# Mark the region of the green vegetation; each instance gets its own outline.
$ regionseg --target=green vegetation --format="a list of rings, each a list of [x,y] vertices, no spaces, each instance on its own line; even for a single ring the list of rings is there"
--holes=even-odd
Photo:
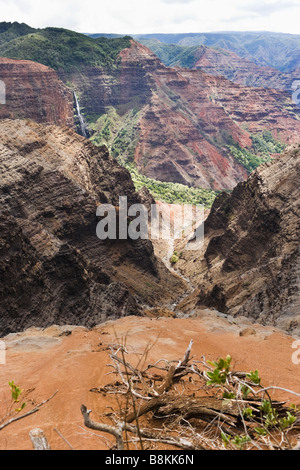
[[[15,381],[12,381],[8,383],[11,391],[11,396],[14,404],[19,404],[22,393],[22,391],[19,386],[18,386],[13,382]],[[19,407],[15,409],[15,412],[18,413],[22,411],[25,408],[26,404],[24,401]]]
[[[173,44],[165,44],[161,42],[154,40],[145,40],[141,39],[140,42],[150,48],[159,58],[166,66],[170,66],[172,67],[177,66],[185,68],[190,68],[194,67],[199,57],[199,46],[190,47],[186,46],[182,46]]]
[[[227,147],[232,156],[240,163],[250,172],[256,169],[261,164],[271,160],[271,154],[281,153],[285,148],[286,144],[280,142],[275,140],[270,131],[265,131],[262,133],[251,136],[252,142],[252,148],[243,148],[237,143],[232,141]]]
[[[112,155],[123,165],[129,163],[133,163],[135,151],[139,135],[137,123],[138,123],[139,113],[138,108],[134,107],[122,116],[117,111],[114,107],[110,107],[105,114],[101,116],[93,123],[89,127],[94,133],[91,138],[91,141],[96,145],[107,145]]]
[[[211,365],[214,366],[214,370],[210,372],[206,372],[209,379],[207,382],[207,385],[216,385],[225,384],[227,379],[228,374],[230,370],[231,361],[232,359],[230,355],[227,355],[226,359],[221,358],[216,362],[217,361],[211,362],[207,362]],[[228,398],[228,396],[225,397]]]
[[[275,140],[270,131],[265,130],[262,134],[257,134],[252,136],[253,149],[254,153],[268,157],[272,154],[277,153],[281,153],[286,148],[286,144]]]
[[[173,254],[170,259],[171,264],[173,264],[173,265],[177,263],[179,261],[179,257],[177,251],[174,251]]]
[[[257,401],[256,396],[259,391],[264,389],[261,385],[261,379],[257,370],[245,374],[245,379],[233,380],[234,373],[231,369],[231,362],[232,358],[228,355],[225,359],[221,358],[217,361],[207,363],[214,367],[205,373],[209,379],[205,385],[210,386],[219,387],[223,392],[224,403],[229,405],[236,400],[243,404],[241,411],[246,432],[245,434],[233,436],[222,431],[221,434],[224,446],[239,450],[244,450],[248,444],[253,443],[253,430],[257,438],[267,436],[271,437],[273,431],[284,434],[287,430],[291,430],[297,419],[296,415],[299,410],[294,406],[287,408],[284,413],[276,407],[276,403],[272,401],[268,393],[267,394],[268,398]],[[259,421],[259,426],[255,426]],[[254,389],[258,388],[258,392]]]
[[[201,45],[190,46],[186,45],[170,44],[166,44],[158,41],[154,39],[138,39],[138,41],[150,48],[166,66],[174,67],[177,66],[183,68],[194,68],[196,64],[207,49],[210,49],[210,47]],[[229,56],[229,52],[225,50],[218,47],[212,48],[216,50],[221,54]]]
[[[19,36],[17,32],[17,26],[14,26],[14,34],[8,29],[1,34],[0,28],[0,55],[4,57],[32,60],[41,63],[54,69],[62,69],[67,70],[89,65],[92,66],[104,66],[110,68],[116,68],[118,64],[118,55],[121,50],[130,46],[130,36],[110,39],[101,37],[96,39],[91,38],[85,35],[61,28],[32,29],[23,25],[19,25]]]
[[[139,114],[138,108],[132,109],[122,116],[120,116],[115,108],[110,107],[105,115],[98,118],[90,127],[94,132],[90,140],[96,145],[107,145],[111,153],[118,161],[121,165],[126,167],[130,172],[137,191],[143,187],[147,188],[156,200],[160,200],[168,203],[202,205],[206,207],[210,207],[218,193],[212,190],[199,188],[193,188],[182,184],[169,182],[164,182],[153,179],[141,174],[138,170],[134,163],[134,158],[135,150],[139,136],[138,126]]]
[[[125,165],[130,172],[137,191],[143,187],[147,188],[156,200],[160,200],[172,204],[185,204],[202,205],[205,207],[211,207],[214,200],[218,192],[207,189],[189,187],[178,183],[162,182],[148,177],[139,173],[137,169],[134,165]]]

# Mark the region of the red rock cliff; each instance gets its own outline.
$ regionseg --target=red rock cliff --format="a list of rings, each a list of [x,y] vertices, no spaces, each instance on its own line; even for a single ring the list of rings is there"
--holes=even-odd
[[[6,104],[0,104],[0,119],[9,118],[28,118],[40,123],[62,125],[66,125],[70,127],[74,127],[73,109],[73,95],[71,91],[58,77],[55,71],[43,65],[31,61],[0,58],[0,79],[5,83],[6,91]]]
[[[300,131],[300,122],[297,118],[298,109],[291,103],[291,97],[288,93],[278,90],[267,90],[263,88],[251,88],[236,84],[222,77],[214,77],[201,71],[166,67],[159,60],[148,48],[132,41],[131,46],[120,53],[120,64],[113,70],[91,67],[60,73],[62,79],[73,83],[80,97],[80,103],[86,115],[101,116],[114,107],[122,123],[118,129],[110,130],[111,135],[108,143],[112,149],[116,147],[115,143],[123,139],[125,134],[128,141],[123,143],[118,151],[119,155],[127,154],[128,142],[131,146],[131,156],[142,173],[157,179],[216,189],[231,189],[239,182],[245,180],[248,174],[245,168],[227,150],[228,138],[232,138],[242,147],[251,147],[252,143],[250,135],[268,129],[276,139],[291,143],[297,141]],[[135,114],[134,124],[130,125],[131,116],[130,112]],[[100,125],[98,132],[103,131]]]

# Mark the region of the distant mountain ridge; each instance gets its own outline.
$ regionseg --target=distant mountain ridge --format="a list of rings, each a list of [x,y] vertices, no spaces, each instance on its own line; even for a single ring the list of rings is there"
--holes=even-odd
[[[272,67],[284,72],[290,72],[300,67],[300,35],[268,32],[219,32],[215,33],[165,34],[133,35],[137,39],[157,39],[164,43],[185,46],[195,46],[204,45],[216,48],[221,48],[235,53],[239,56],[247,59],[258,65]]]
[[[229,80],[242,85],[286,90],[291,92],[294,80],[300,79],[300,69],[286,73],[280,71],[272,67],[259,65],[239,56],[235,53],[227,50],[204,45],[196,46],[185,46],[163,43],[155,39],[151,40],[140,39],[140,42],[150,48],[160,59],[166,66],[199,69],[209,74],[216,76],[223,76]]]
[[[24,24],[14,23],[0,23],[0,57],[5,57],[15,59],[25,59],[35,61],[52,68],[56,70],[63,69],[86,66],[103,66],[112,68],[116,67],[117,57],[121,50],[130,46],[129,37],[124,37],[112,39],[103,38],[93,39],[85,35],[67,29],[50,27],[42,29],[34,29]]]
[[[235,53],[239,56],[247,59],[258,65],[272,67],[284,72],[290,72],[300,67],[300,35],[283,33],[265,32],[229,32],[193,33],[165,34],[154,33],[152,34],[129,34],[135,39],[139,41],[150,40],[157,40],[164,44],[170,44],[188,47],[195,46],[205,45],[210,47],[224,49]],[[119,35],[101,34],[87,34],[94,38],[101,37],[118,37]]]

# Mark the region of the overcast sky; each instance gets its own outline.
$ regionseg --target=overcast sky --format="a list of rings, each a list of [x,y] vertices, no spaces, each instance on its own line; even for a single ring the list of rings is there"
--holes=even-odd
[[[0,0],[0,21],[12,21],[24,22],[33,27],[60,26],[80,32],[133,34],[144,33],[177,33],[223,31],[270,31],[300,34],[300,0],[294,0],[80,0]]]

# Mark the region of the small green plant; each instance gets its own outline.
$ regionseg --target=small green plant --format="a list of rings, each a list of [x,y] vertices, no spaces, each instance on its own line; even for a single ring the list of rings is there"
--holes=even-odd
[[[212,371],[206,373],[209,378],[208,382],[207,380],[207,385],[218,385],[225,384],[226,382],[227,377],[230,370],[231,361],[232,359],[230,355],[227,355],[225,359],[221,358],[220,358],[218,362],[210,362],[208,363],[216,368]]]
[[[277,424],[278,422],[278,413],[274,409],[270,400],[263,400],[262,404],[260,408],[263,414],[264,421],[266,428],[271,427]]]
[[[244,408],[242,413],[245,418],[252,418],[253,414],[253,412],[252,408],[248,407],[246,408]]]
[[[231,440],[231,436],[228,434],[222,431],[221,433],[221,437],[223,441],[225,448],[227,448]]]
[[[258,370],[255,370],[255,372],[251,371],[247,374],[246,373],[246,377],[252,384],[256,385],[260,385],[260,382],[261,380],[258,373]],[[251,393],[251,389],[246,385],[245,384],[241,387],[241,391],[244,399],[247,399],[249,394]]]
[[[173,265],[177,263],[179,261],[179,257],[178,256],[176,253],[177,252],[174,252],[170,259],[171,264],[173,264]]]
[[[10,383],[9,381],[9,385],[11,392],[12,399],[15,404],[20,403],[20,399],[21,397],[22,391],[19,386],[18,386],[13,382],[15,381],[11,381]],[[15,411],[15,412],[19,413],[20,412],[25,408],[26,404],[27,403],[23,402],[20,407],[16,408]]]
[[[250,373],[246,374],[246,378],[250,380],[253,384],[258,385],[260,385],[261,380],[258,374],[258,370],[255,370],[255,372],[251,371]]]
[[[235,439],[232,439],[232,444],[239,450],[244,450],[245,447],[247,443],[251,442],[251,438],[250,437],[246,435],[242,436],[238,436],[238,435],[233,438]]]
[[[237,449],[240,450],[244,450],[245,447],[247,443],[251,442],[251,438],[247,435],[238,436],[240,435],[238,435],[233,438],[233,437],[228,434],[221,432],[221,436],[225,447],[226,449],[230,443],[231,444]]]
[[[287,416],[282,418],[280,421],[280,424],[281,428],[285,430],[290,428],[295,423],[296,419],[297,418],[288,411],[287,412]]]
[[[262,437],[267,435],[268,433],[267,429],[261,427],[257,427],[253,429],[255,430],[255,432],[259,435],[257,436],[261,436]]]
[[[242,385],[241,390],[241,391],[243,395],[243,399],[247,399],[249,394],[251,393],[251,389],[247,386],[246,385]]]

